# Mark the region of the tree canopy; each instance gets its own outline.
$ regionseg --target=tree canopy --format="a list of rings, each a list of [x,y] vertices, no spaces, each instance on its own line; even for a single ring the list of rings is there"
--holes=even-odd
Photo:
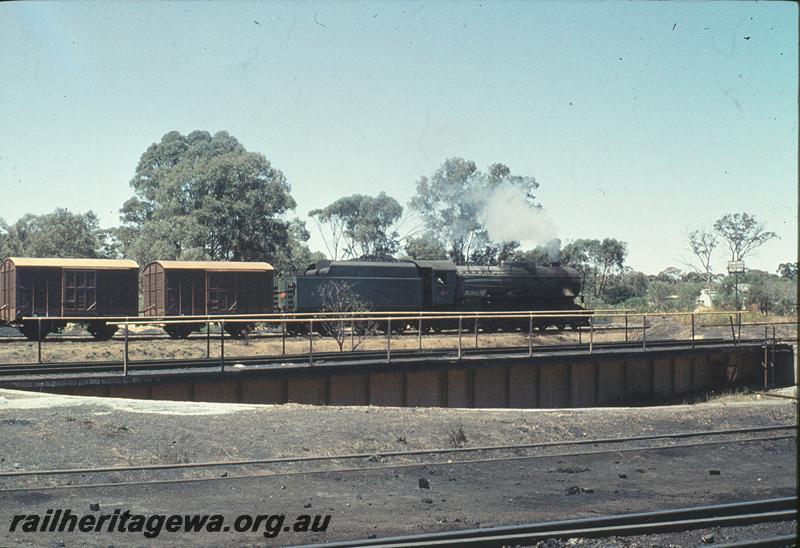
[[[502,187],[506,194],[516,192],[517,201],[521,200],[530,211],[541,206],[535,202],[534,190],[539,186],[533,177],[513,175],[508,167],[499,163],[491,165],[484,174],[478,169],[475,162],[459,158],[449,158],[429,177],[424,175],[416,183],[416,195],[410,200],[410,207],[421,215],[426,231],[444,245],[451,259],[462,264],[476,252],[479,259],[487,250],[496,254],[501,251],[491,239],[487,224],[487,211],[491,213],[490,208],[500,211],[499,221],[511,221],[510,231],[505,227],[498,227],[495,239],[511,241],[514,225],[520,227],[524,219],[508,219],[509,215],[502,216],[502,200],[493,201],[494,193]]]
[[[393,198],[382,192],[375,197],[357,194],[341,198],[324,208],[310,211],[309,216],[314,220],[332,259],[351,258],[362,256],[391,256],[399,250],[399,234],[395,227],[403,212],[402,206]]]
[[[512,260],[525,262],[541,266],[548,266],[557,258],[551,250],[543,246],[538,246],[533,249],[520,251],[519,250],[515,251],[512,257]]]
[[[561,250],[561,260],[566,264],[574,266],[583,274],[585,281],[585,291],[590,291],[595,298],[601,298],[604,294],[605,287],[609,276],[615,272],[622,272],[627,254],[627,243],[611,238],[606,238],[601,241],[596,239],[579,239],[569,243]]]
[[[706,279],[706,287],[709,292],[711,289],[711,284],[713,277],[713,268],[711,264],[713,253],[718,243],[716,236],[709,230],[704,228],[691,231],[687,234],[688,238],[689,248],[700,263],[702,272],[704,272]],[[689,265],[695,268],[694,265]]]
[[[112,258],[117,256],[116,244],[108,231],[100,228],[96,214],[91,211],[84,213],[73,213],[63,208],[58,208],[52,212],[42,215],[26,214],[10,226],[0,219],[0,259],[9,256],[80,258]]]
[[[195,131],[187,135],[172,131],[163,136],[160,142],[153,144],[143,153],[130,184],[135,194],[121,208],[122,225],[117,232],[125,254],[143,264],[156,259],[271,260],[291,242],[291,224],[284,216],[297,205],[290,193],[290,187],[283,173],[271,165],[263,154],[247,151],[236,138],[223,131],[212,135],[205,131]]]
[[[298,219],[295,219],[290,222],[289,231],[289,241],[287,246],[282,247],[277,251],[272,263],[278,272],[285,274],[300,274],[304,273],[307,267],[313,263],[326,259],[325,254],[317,251],[312,252],[306,243],[309,239],[310,235],[304,222]]]
[[[772,313],[797,315],[797,281],[758,270],[748,270],[738,278],[732,275],[726,276],[719,285],[715,298],[715,303],[726,308],[735,308],[740,301],[750,309],[759,311],[764,314]],[[739,283],[739,294],[737,297],[736,284]]]
[[[410,237],[405,240],[404,246],[406,254],[410,259],[419,260],[447,260],[447,251],[444,245],[433,235],[429,233],[425,233],[418,237]]]
[[[798,270],[798,262],[791,263],[790,261],[786,263],[781,263],[777,270],[778,274],[782,277],[791,279],[796,281]]]
[[[770,231],[766,231],[764,225],[757,220],[754,216],[747,213],[737,213],[733,214],[726,214],[714,223],[714,228],[727,244],[731,254],[730,261],[738,261],[742,260],[755,249],[763,245],[770,240],[778,237],[776,233]]]

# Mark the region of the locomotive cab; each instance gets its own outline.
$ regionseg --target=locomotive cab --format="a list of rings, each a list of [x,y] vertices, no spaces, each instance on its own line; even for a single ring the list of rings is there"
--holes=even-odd
[[[423,284],[423,305],[425,309],[446,309],[451,308],[455,305],[457,276],[456,267],[453,263],[442,261],[415,261],[420,273]]]

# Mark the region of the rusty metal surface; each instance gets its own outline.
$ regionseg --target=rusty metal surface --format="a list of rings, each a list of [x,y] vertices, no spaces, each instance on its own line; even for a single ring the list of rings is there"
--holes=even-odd
[[[38,258],[10,257],[5,260],[9,261],[18,267],[41,267],[64,268],[87,269],[95,270],[106,269],[137,269],[138,271],[139,266],[135,261],[122,259],[95,259],[73,258]]]
[[[180,261],[158,260],[149,264],[158,264],[165,270],[177,269],[184,270],[221,271],[256,272],[269,271],[275,270],[269,263],[263,262],[238,262],[216,261]]]
[[[5,260],[0,268],[0,323],[19,323],[23,318],[60,317],[136,316],[138,312],[138,266],[132,261],[89,259],[20,259],[10,258]]]
[[[299,403],[319,405],[357,405],[497,408],[505,407],[528,408],[586,407],[663,402],[684,398],[689,394],[758,384],[761,377],[761,348],[757,345],[742,345],[736,348],[670,349],[654,349],[646,353],[625,351],[592,354],[563,353],[555,355],[471,358],[459,361],[419,358],[399,361],[390,368],[379,362],[284,367],[190,371],[94,377],[3,382],[3,387],[76,394],[182,400],[263,403]],[[791,362],[790,347],[782,347],[777,350],[787,362]]]
[[[169,265],[185,263],[176,261],[156,261],[148,264],[143,271],[144,315],[151,317],[208,315],[206,314],[267,313],[272,312],[272,286],[273,274],[272,267],[266,263],[229,263],[193,262],[194,268],[185,268]],[[263,265],[258,268],[224,268],[219,265]],[[202,265],[216,265],[211,268],[201,268]]]

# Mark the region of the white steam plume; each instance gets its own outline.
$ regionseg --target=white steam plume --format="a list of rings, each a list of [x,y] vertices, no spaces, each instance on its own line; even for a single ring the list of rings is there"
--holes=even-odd
[[[558,230],[542,208],[531,205],[527,198],[525,190],[517,186],[504,182],[497,186],[485,200],[482,210],[481,215],[485,220],[484,224],[491,240],[519,240],[522,249],[538,246],[544,246],[553,260],[558,260],[559,250],[560,245],[557,239]]]

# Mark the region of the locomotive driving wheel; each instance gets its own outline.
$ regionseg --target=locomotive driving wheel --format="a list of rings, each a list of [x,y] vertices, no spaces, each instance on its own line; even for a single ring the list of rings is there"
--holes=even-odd
[[[401,335],[407,330],[408,326],[408,324],[404,322],[399,321],[397,322],[393,322],[392,327],[392,334]]]

